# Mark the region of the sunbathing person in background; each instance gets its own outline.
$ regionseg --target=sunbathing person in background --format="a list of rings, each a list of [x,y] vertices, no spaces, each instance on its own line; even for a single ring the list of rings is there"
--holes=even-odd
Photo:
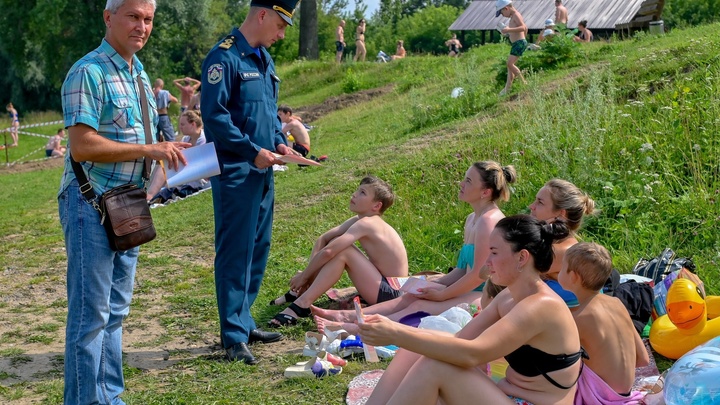
[[[567,237],[569,230],[561,220],[549,224],[527,215],[517,215],[500,220],[490,235],[490,255],[486,263],[495,284],[507,286],[494,300],[454,336],[440,332],[418,329],[391,321],[380,315],[368,315],[359,327],[363,343],[378,346],[393,344],[401,347],[376,386],[367,404],[442,404],[511,405],[517,404],[568,405],[573,403],[576,382],[580,374],[582,350],[577,328],[567,305],[541,280],[540,275],[549,270],[553,261],[552,242]],[[487,374],[487,363],[504,356],[509,363],[505,377],[496,384]]]
[[[289,307],[277,315],[269,322],[269,326],[276,327],[296,324],[298,317],[310,317],[310,305],[337,282],[345,270],[360,294],[365,301],[371,304],[390,300],[399,296],[401,292],[390,286],[386,277],[406,277],[408,273],[408,262],[406,250],[402,241],[395,229],[383,220],[382,215],[394,202],[395,197],[390,186],[386,182],[371,176],[364,178],[350,200],[350,210],[357,214],[340,225],[323,234],[314,245],[308,266],[290,280],[290,292],[270,303],[279,305],[285,302],[292,302]],[[358,241],[365,253],[354,245]]]
[[[573,37],[574,42],[581,42],[586,43],[592,41],[594,38],[592,31],[587,28],[587,24],[588,24],[587,20],[583,20],[578,23],[578,27],[579,35]]]
[[[404,47],[404,41],[402,40],[398,40],[397,43],[396,53],[395,54],[391,56],[391,60],[395,60],[404,58],[406,55],[406,51]]]
[[[487,279],[487,273],[481,271],[489,253],[489,237],[497,222],[505,216],[497,205],[497,200],[508,201],[510,196],[510,184],[516,181],[516,173],[513,166],[502,167],[499,163],[492,161],[475,162],[466,172],[458,193],[458,199],[469,204],[473,208],[473,212],[467,216],[464,228],[464,243],[459,254],[457,265],[451,272],[435,281],[448,287],[441,289],[428,289],[417,295],[405,294],[398,298],[365,308],[363,312],[367,314],[382,314],[394,321],[398,321],[407,315],[421,311],[437,315],[448,309],[461,303],[469,303],[481,298],[483,282]],[[331,330],[344,329],[353,335],[358,333],[355,311],[341,311],[325,310],[311,306],[319,332],[323,333],[326,327]]]
[[[286,135],[292,135],[293,139],[291,148],[299,153],[306,158],[310,151],[310,137],[306,128],[299,117],[294,116],[291,108],[286,105],[280,105],[278,108],[278,116],[282,123],[282,132]]]
[[[642,341],[633,324],[626,308],[618,299],[599,293],[612,270],[612,261],[609,253],[603,246],[593,243],[578,243],[567,250],[558,279],[563,288],[574,293],[578,298],[579,306],[572,311],[579,332],[581,345],[587,352],[589,359],[585,359],[578,385],[575,403],[579,404],[592,405],[639,403],[643,396],[636,392],[630,393],[635,379],[635,368],[649,365],[649,356]]]

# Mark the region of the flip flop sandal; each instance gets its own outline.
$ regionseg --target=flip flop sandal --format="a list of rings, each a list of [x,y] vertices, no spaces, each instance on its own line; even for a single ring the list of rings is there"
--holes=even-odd
[[[303,308],[294,303],[292,303],[287,307],[291,310],[300,318],[306,318],[311,316],[312,314],[310,308]]]
[[[268,326],[272,328],[276,328],[280,327],[296,325],[297,323],[297,318],[308,318],[311,314],[311,310],[308,308],[303,308],[294,303],[292,303],[287,307],[291,310],[298,316],[294,317],[288,314],[279,313],[272,318],[277,322],[268,321]]]
[[[316,357],[320,351],[322,351],[326,349],[329,343],[329,342],[325,335],[316,332],[308,331],[305,335],[306,344],[303,349],[303,355],[305,356]]]
[[[297,318],[291,316],[291,315],[280,313],[273,317],[271,321],[268,322],[268,327],[272,328],[276,328],[288,326],[292,326],[297,324]],[[273,323],[272,320],[278,321]]]
[[[321,378],[329,375],[331,376],[341,374],[342,370],[342,367],[336,366],[329,362],[318,358],[291,366],[285,369],[284,376],[288,378],[309,377]]]
[[[317,359],[328,362],[335,366],[343,367],[347,365],[347,360],[344,359],[328,352],[323,350],[317,353]]]
[[[294,302],[297,298],[297,296],[293,294],[292,295],[292,291],[289,291],[285,293],[283,297],[279,297],[275,299],[270,301],[269,305],[272,306],[277,306],[282,305],[286,303],[290,303]],[[277,303],[277,302],[280,298],[284,298],[285,301],[282,303]]]
[[[329,342],[332,342],[338,339],[342,340],[348,337],[349,333],[343,329],[339,329],[334,331],[330,330],[327,328],[325,328],[324,332]]]

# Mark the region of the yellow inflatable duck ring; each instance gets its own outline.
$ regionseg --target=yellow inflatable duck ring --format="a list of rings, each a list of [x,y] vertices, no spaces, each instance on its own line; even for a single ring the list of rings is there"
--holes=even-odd
[[[709,297],[707,302],[700,290],[692,281],[684,278],[675,280],[668,291],[666,300],[667,314],[660,317],[652,323],[649,338],[651,345],[656,352],[670,359],[678,359],[691,350],[715,337],[720,336],[720,318],[708,320],[708,303],[715,313],[716,297]]]

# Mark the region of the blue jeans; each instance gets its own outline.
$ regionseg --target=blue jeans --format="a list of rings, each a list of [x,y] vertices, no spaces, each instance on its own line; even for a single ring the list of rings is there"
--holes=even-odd
[[[159,120],[157,128],[158,141],[175,141],[175,131],[172,124],[171,120],[167,114],[159,114]]]
[[[84,199],[79,190],[77,179],[73,181],[59,196],[59,215],[64,234],[68,259],[67,281],[68,313],[66,329],[64,403],[68,405],[87,404],[125,404],[118,396],[125,390],[122,367],[122,322],[129,312],[139,248],[117,253],[111,249],[98,212]]]

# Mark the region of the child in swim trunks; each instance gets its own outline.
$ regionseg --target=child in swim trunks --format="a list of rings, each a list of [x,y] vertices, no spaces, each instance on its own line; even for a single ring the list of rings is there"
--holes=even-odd
[[[579,379],[575,403],[591,404],[610,403],[636,403],[643,396],[636,392],[630,393],[634,382],[636,367],[646,366],[649,362],[649,356],[641,339],[635,328],[627,311],[620,301],[615,298],[600,293],[612,270],[612,261],[609,253],[603,246],[593,243],[577,243],[566,251],[558,279],[563,288],[574,293],[578,299],[580,305],[571,312],[577,325],[581,343],[590,358],[583,360],[584,366]]]
[[[371,304],[396,298],[402,293],[390,286],[387,277],[408,277],[408,262],[406,250],[402,241],[395,229],[383,220],[382,215],[394,202],[395,196],[387,183],[375,177],[369,176],[364,178],[350,200],[350,210],[357,214],[338,226],[324,233],[316,242],[311,255],[309,263],[305,270],[296,274],[290,281],[290,291],[284,295],[285,302],[293,301],[288,308],[275,316],[270,322],[269,326],[276,327],[296,324],[298,318],[311,316],[310,305],[336,283],[346,270],[353,283],[364,300]],[[362,251],[355,245],[356,241],[362,246]],[[270,304],[281,304],[280,300],[275,300]]]
[[[504,34],[508,34],[512,47],[507,62],[507,67],[508,71],[506,84],[504,88],[500,93],[500,97],[506,95],[511,89],[513,81],[518,76],[523,83],[527,83],[515,63],[527,48],[527,42],[526,37],[527,29],[522,16],[514,7],[511,0],[496,0],[496,17],[502,15],[503,17],[510,18],[509,24],[500,31]]]

